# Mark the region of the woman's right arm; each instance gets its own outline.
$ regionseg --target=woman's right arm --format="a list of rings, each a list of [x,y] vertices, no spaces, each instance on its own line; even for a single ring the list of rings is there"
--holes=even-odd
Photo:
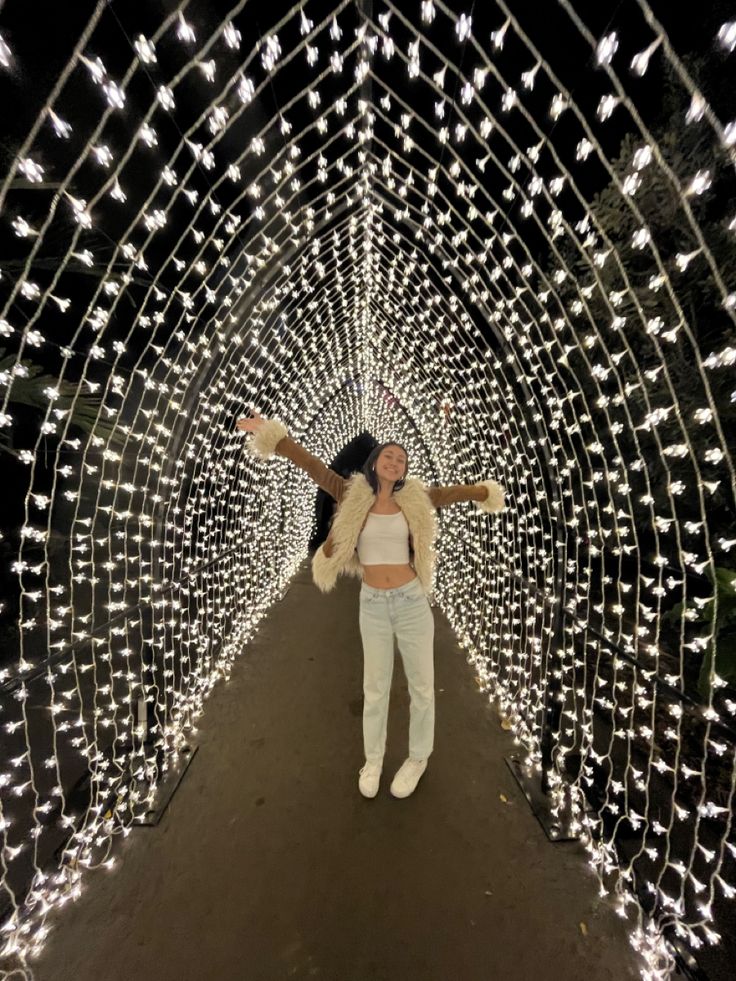
[[[254,418],[239,419],[235,426],[242,431],[249,431],[255,434],[248,444],[249,453],[261,459],[268,459],[275,453],[292,461],[295,465],[304,470],[317,485],[339,503],[342,498],[347,481],[341,475],[329,468],[325,464],[288,436],[288,432],[283,423],[275,419],[266,420],[254,412]]]

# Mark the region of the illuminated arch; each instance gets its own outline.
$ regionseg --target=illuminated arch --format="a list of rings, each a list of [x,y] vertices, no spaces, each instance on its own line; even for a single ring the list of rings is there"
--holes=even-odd
[[[254,461],[233,423],[251,405],[282,420],[317,456],[330,461],[359,431],[406,444],[416,476],[437,483],[497,478],[510,504],[497,518],[463,508],[443,513],[437,595],[485,691],[499,702],[532,766],[539,768],[548,709],[558,707],[549,777],[554,801],[569,793],[602,891],[613,869],[619,911],[634,918],[633,939],[657,979],[672,966],[665,927],[695,946],[718,938],[712,903],[735,892],[720,873],[736,853],[731,828],[736,699],[710,658],[695,694],[690,675],[713,643],[713,626],[702,614],[715,592],[703,577],[732,563],[735,474],[724,422],[724,376],[734,363],[734,287],[718,235],[734,237],[736,218],[703,223],[697,205],[732,168],[736,129],[699,89],[645,0],[632,37],[612,26],[596,38],[569,0],[558,0],[570,38],[592,57],[585,93],[571,93],[553,71],[557,52],[540,50],[504,0],[489,6],[491,34],[437,0],[418,1],[412,17],[389,0],[368,4],[342,0],[324,16],[308,2],[285,11],[255,43],[244,1],[219,17],[186,4],[146,29],[99,4],[0,186],[0,211],[17,238],[18,262],[2,281],[0,328],[10,354],[4,369],[0,425],[19,434],[12,453],[28,475],[18,557],[18,650],[4,670],[10,777],[22,805],[5,814],[3,884],[14,912],[6,943],[20,959],[43,940],[44,911],[80,885],[80,867],[98,864],[150,799],[165,761],[197,723],[207,694],[233,662],[308,553],[314,488],[284,460]],[[682,134],[699,127],[713,139],[707,165],[677,173],[642,110],[639,83],[666,73],[683,104]],[[30,440],[14,409],[30,358],[53,374],[40,427]],[[638,193],[652,173],[677,208],[672,223],[693,248],[674,250]],[[693,276],[718,300],[717,344],[702,348],[693,313],[682,302]],[[80,820],[70,815],[65,792],[79,755],[93,779],[92,803]],[[62,872],[44,880],[40,853],[62,826],[72,831]],[[24,708],[46,704],[54,755],[38,757]],[[149,697],[158,756],[135,745],[140,697]],[[647,811],[665,783],[671,788],[667,826]],[[623,823],[640,833],[633,854],[616,852],[615,838]],[[736,26],[728,22],[715,40],[724,59],[736,45]],[[14,85],[17,55],[0,39],[0,64]],[[76,425],[90,397],[99,399],[92,433]],[[676,390],[676,361],[690,364],[690,392]],[[23,883],[35,873],[35,911],[22,905]],[[626,117],[624,143],[608,134],[614,115]],[[680,759],[685,724],[700,748]],[[605,208],[616,208],[629,237],[610,227]],[[684,819],[693,827],[686,846],[670,827]],[[721,601],[736,580],[721,572]],[[711,781],[714,768],[724,776],[719,799]]]

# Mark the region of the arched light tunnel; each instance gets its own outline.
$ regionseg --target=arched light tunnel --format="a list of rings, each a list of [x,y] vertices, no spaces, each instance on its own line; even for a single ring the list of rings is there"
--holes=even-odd
[[[44,12],[43,38],[34,14],[11,2],[0,13],[0,82],[7,113],[0,204],[1,431],[8,500],[3,526],[2,885],[2,978],[28,977],[50,914],[87,884],[153,803],[201,719],[214,685],[228,677],[316,542],[315,487],[281,456],[259,460],[234,422],[253,407],[329,464],[356,440],[399,440],[408,449],[411,473],[430,485],[497,480],[506,490],[506,509],[492,516],[466,504],[439,511],[435,600],[459,641],[484,697],[497,705],[519,748],[519,778],[538,785],[552,815],[583,843],[602,892],[628,924],[646,978],[668,978],[696,963],[718,978],[732,956],[736,691],[733,437],[736,286],[733,86],[736,25],[721,2],[706,11],[657,3],[550,4],[367,0],[126,5],[117,1]]]

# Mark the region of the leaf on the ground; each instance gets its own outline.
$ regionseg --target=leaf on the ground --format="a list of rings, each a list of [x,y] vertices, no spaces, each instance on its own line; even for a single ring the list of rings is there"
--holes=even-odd
[[[502,729],[506,731],[510,731],[512,729],[512,725],[511,721],[505,718],[501,718],[500,724]]]
[[[580,922],[579,926],[582,934],[587,937],[588,931],[585,922]]]
[[[499,796],[502,802],[507,803],[508,803],[508,799],[502,792]]]

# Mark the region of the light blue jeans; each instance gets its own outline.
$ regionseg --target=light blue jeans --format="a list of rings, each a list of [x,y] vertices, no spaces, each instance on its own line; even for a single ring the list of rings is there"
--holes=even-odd
[[[363,729],[365,757],[368,762],[382,762],[386,746],[388,710],[394,663],[394,635],[402,658],[410,695],[409,756],[419,761],[428,758],[433,750],[435,707],[433,648],[434,634],[434,617],[420,580],[416,578],[405,585],[389,589],[378,589],[362,583],[360,594],[360,612],[359,621],[364,653],[364,692]]]

